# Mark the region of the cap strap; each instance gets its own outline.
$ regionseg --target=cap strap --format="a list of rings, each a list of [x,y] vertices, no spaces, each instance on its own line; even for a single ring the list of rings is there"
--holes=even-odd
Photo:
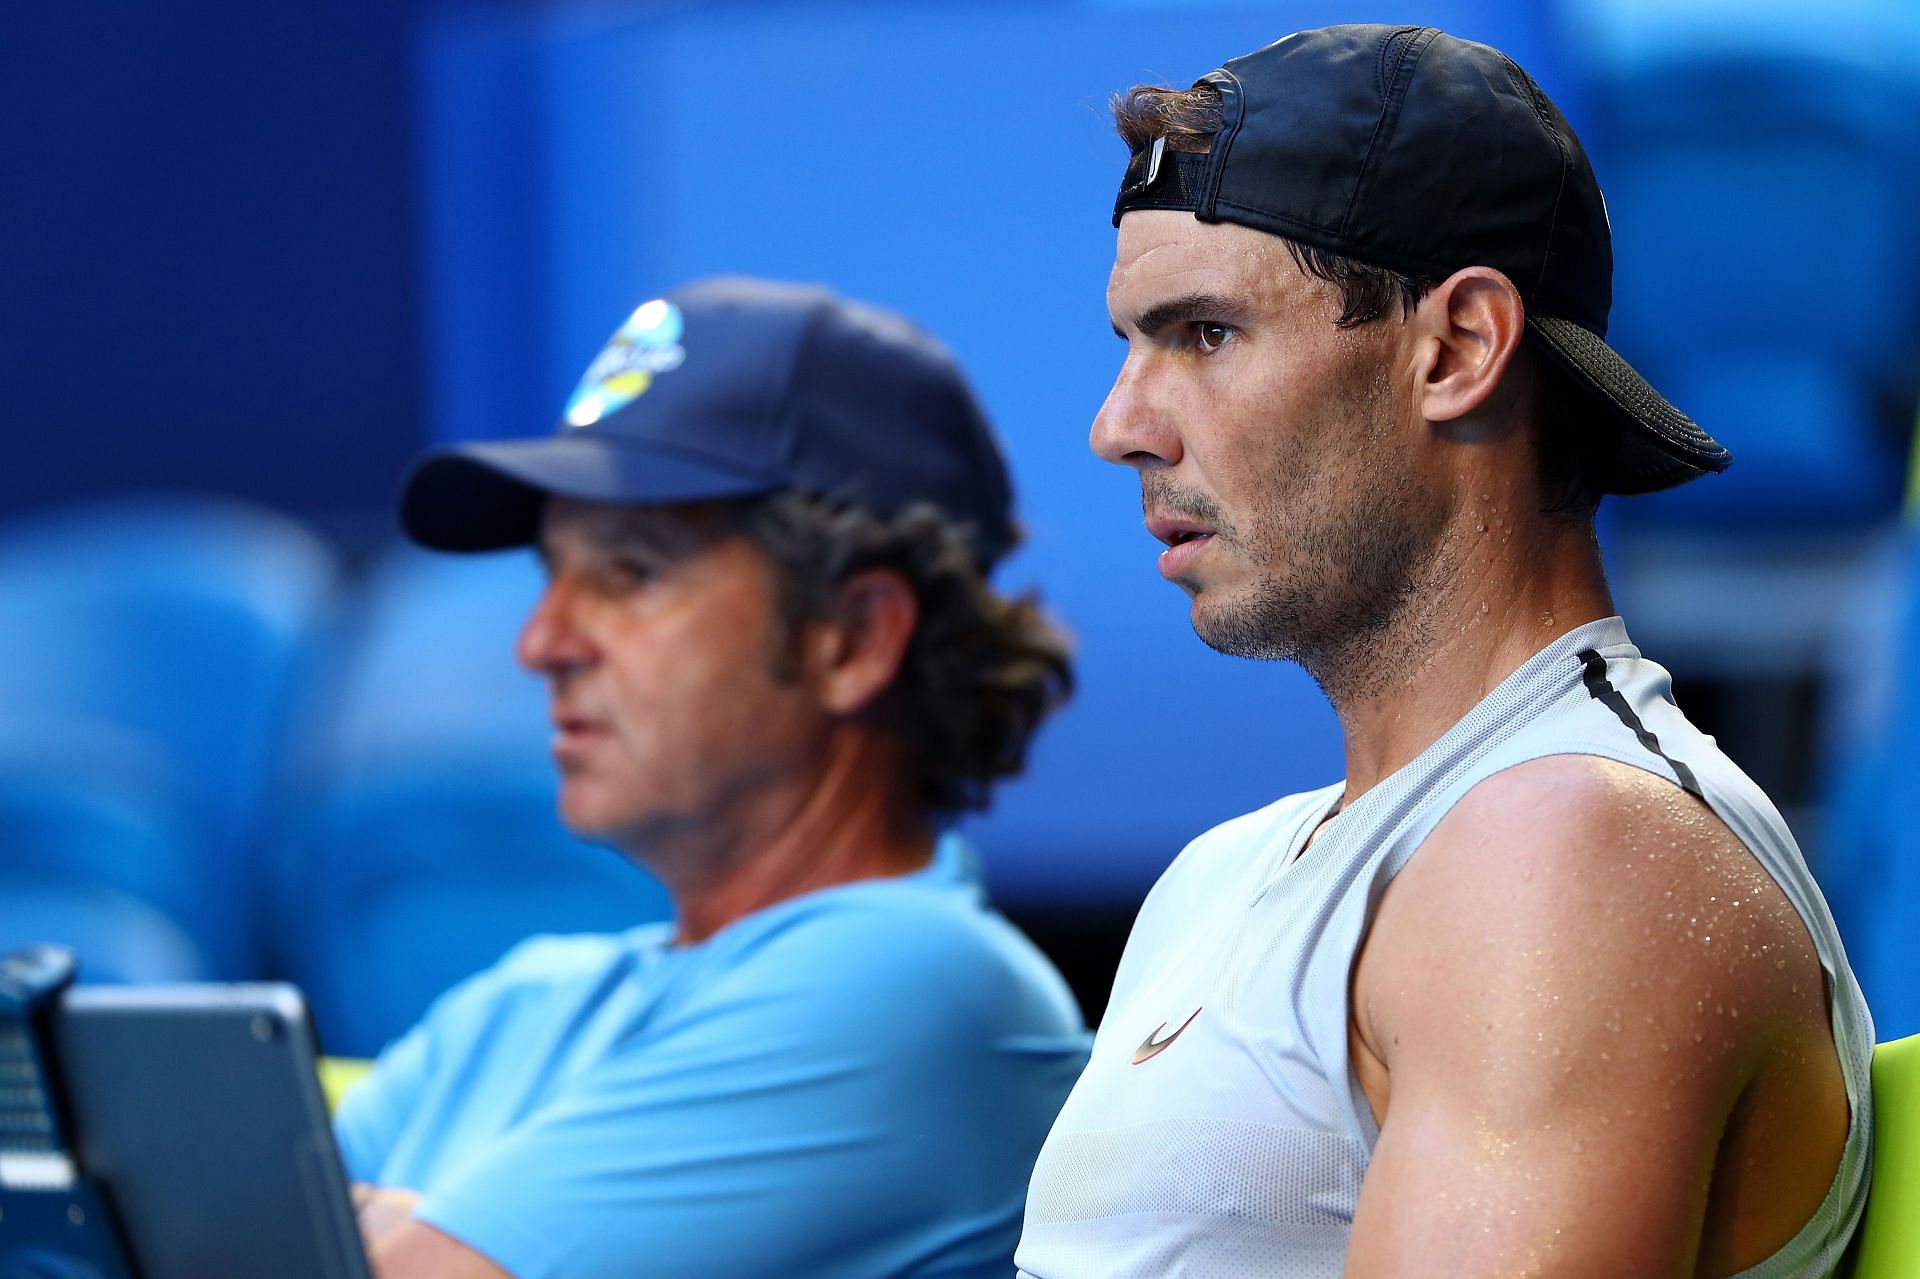
[[[1205,187],[1210,156],[1205,153],[1172,150],[1164,137],[1157,137],[1134,152],[1127,167],[1114,208],[1113,221],[1117,227],[1123,214],[1129,211],[1151,209],[1197,211]]]

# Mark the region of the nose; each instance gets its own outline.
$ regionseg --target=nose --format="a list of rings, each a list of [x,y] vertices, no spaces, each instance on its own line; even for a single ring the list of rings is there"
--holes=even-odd
[[[577,594],[574,587],[559,575],[547,583],[520,631],[515,649],[517,659],[526,669],[557,679],[590,663],[595,651],[589,636],[579,624]]]
[[[1156,404],[1150,370],[1145,360],[1130,352],[1094,421],[1088,445],[1099,458],[1114,464],[1130,466],[1141,472],[1175,466],[1182,456],[1179,439],[1162,407]]]

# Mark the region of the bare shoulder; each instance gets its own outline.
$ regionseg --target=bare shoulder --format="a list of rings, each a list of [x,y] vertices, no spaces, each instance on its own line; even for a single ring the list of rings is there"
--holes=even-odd
[[[1668,853],[1751,857],[1730,830],[1701,801],[1676,784],[1643,769],[1603,757],[1588,755],[1552,755],[1530,760],[1487,777],[1470,789],[1434,829],[1420,852],[1457,858],[1476,849],[1507,849],[1548,841],[1560,851],[1556,860],[1576,865],[1587,859],[1625,870],[1622,854],[1632,850],[1651,863],[1672,863]]]
[[[1573,1035],[1581,1027],[1655,1053],[1682,1048],[1695,1065],[1717,1045],[1735,1085],[1757,1065],[1757,1052],[1783,1024],[1826,1023],[1817,957],[1804,925],[1782,891],[1734,834],[1699,799],[1653,773],[1603,758],[1571,755],[1537,759],[1493,775],[1462,796],[1387,890],[1355,975],[1356,1029],[1388,1059],[1393,1043],[1379,1034],[1470,1007],[1498,1014],[1505,1024],[1543,1035],[1553,1026]]]
[[[1447,1229],[1404,1205],[1466,1191],[1469,1205],[1503,1204],[1481,1227],[1508,1259],[1559,1242],[1577,1242],[1611,1273],[1733,1273],[1774,1254],[1816,1210],[1834,1176],[1848,1128],[1848,1103],[1828,1021],[1822,969],[1810,935],[1786,896],[1741,842],[1700,800],[1656,775],[1601,758],[1572,756],[1535,759],[1481,781],[1451,809],[1384,893],[1353,970],[1350,1039],[1354,1072],[1382,1127],[1356,1219],[1356,1247],[1367,1254],[1353,1274],[1398,1273]]]
[[[1588,935],[1614,949],[1637,934],[1649,948],[1686,954],[1689,966],[1719,967],[1730,949],[1805,938],[1805,928],[1782,892],[1745,846],[1704,802],[1661,776],[1595,755],[1562,755],[1532,760],[1488,777],[1468,791],[1434,829],[1395,884],[1408,897],[1442,897],[1450,907],[1519,936],[1576,922],[1581,926],[1568,943]]]

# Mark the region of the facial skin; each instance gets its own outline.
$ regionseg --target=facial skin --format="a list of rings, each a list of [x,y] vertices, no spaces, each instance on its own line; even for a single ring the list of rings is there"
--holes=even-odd
[[[825,733],[825,715],[803,681],[776,679],[779,636],[770,567],[752,544],[726,528],[717,510],[695,507],[635,508],[555,500],[550,503],[539,545],[550,582],[519,637],[518,659],[549,679],[563,819],[572,830],[635,851],[663,844],[682,831],[726,828],[728,811],[795,768]]]
[[[539,545],[550,582],[519,637],[518,656],[549,682],[562,820],[577,833],[615,845],[661,876],[674,897],[679,940],[696,943],[746,913],[829,884],[911,870],[930,855],[931,832],[899,729],[876,709],[898,676],[919,616],[912,588],[897,571],[877,566],[847,575],[829,613],[789,627],[779,617],[775,567],[718,503],[641,508],[554,498],[547,503]]]
[[[1189,592],[1196,633],[1215,649],[1238,656],[1299,660],[1333,693],[1363,695],[1388,672],[1375,651],[1364,663],[1353,660],[1443,571],[1440,535],[1453,509],[1444,487],[1423,474],[1410,362],[1393,319],[1345,331],[1332,324],[1339,308],[1334,286],[1302,274],[1278,238],[1231,224],[1205,224],[1182,212],[1129,213],[1123,220],[1107,298],[1116,329],[1129,342],[1126,360],[1093,426],[1091,445],[1101,458],[1137,469],[1149,529],[1173,546],[1161,556],[1162,572]]]

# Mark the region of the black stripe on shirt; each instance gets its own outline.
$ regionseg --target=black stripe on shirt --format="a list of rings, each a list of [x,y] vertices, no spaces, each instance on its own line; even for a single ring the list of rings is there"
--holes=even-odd
[[[1577,654],[1583,665],[1583,680],[1589,695],[1609,708],[1634,735],[1643,747],[1666,762],[1673,771],[1679,784],[1697,799],[1704,799],[1694,774],[1688,766],[1666,754],[1660,745],[1657,736],[1648,730],[1621,693],[1609,682],[1606,661],[1596,650],[1588,649]]]

